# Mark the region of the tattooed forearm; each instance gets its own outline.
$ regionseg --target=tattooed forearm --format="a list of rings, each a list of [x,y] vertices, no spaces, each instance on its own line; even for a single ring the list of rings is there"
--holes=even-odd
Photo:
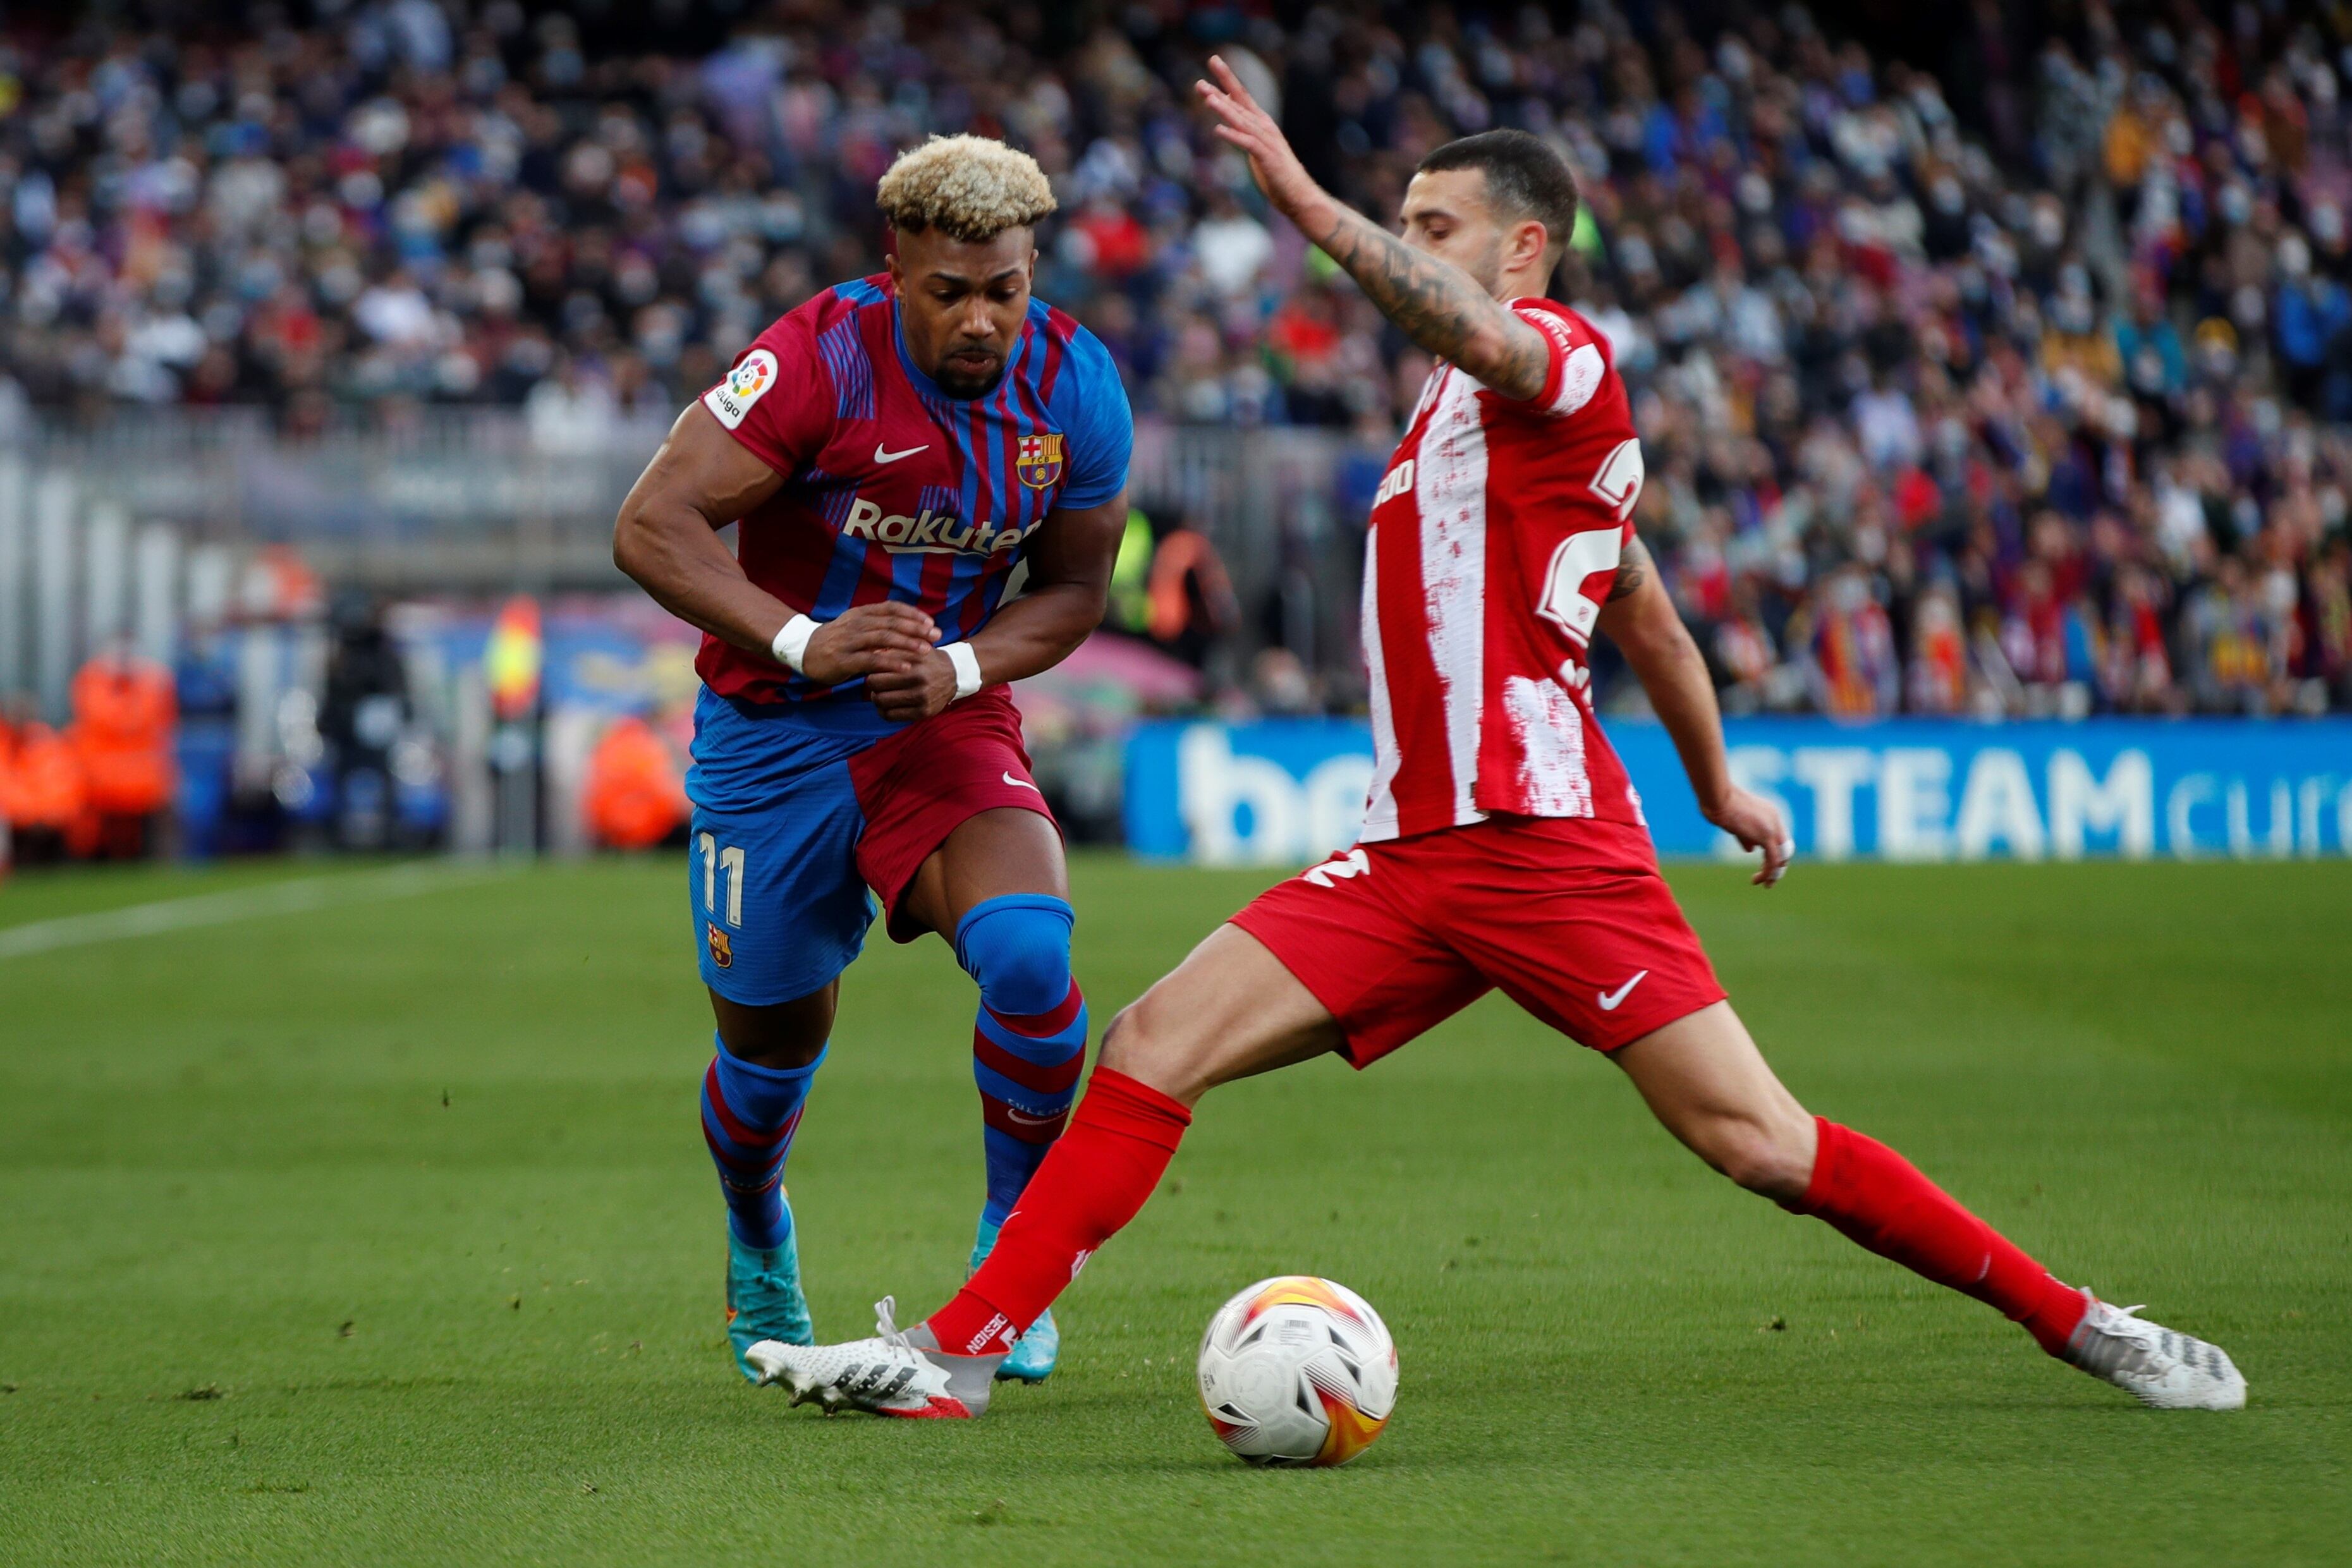
[[[1622,555],[1616,575],[1607,597],[1610,603],[1625,599],[1639,590],[1646,579],[1652,568],[1649,553],[1637,537],[1629,542]]]
[[[1334,222],[1315,242],[1354,278],[1372,302],[1421,348],[1453,363],[1490,389],[1522,401],[1542,391],[1549,358],[1540,334],[1488,295],[1465,270],[1421,252],[1337,202]]]

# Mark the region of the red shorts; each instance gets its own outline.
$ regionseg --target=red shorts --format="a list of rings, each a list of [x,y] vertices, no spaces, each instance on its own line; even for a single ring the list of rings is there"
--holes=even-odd
[[[1588,1047],[1608,1052],[1724,998],[1726,994],[1660,873],[1647,833],[1634,825],[1584,820],[1496,818],[1484,822],[1345,851],[1265,892],[1232,920],[1266,946],[1335,1018],[1346,1036],[1344,1054],[1360,1069],[1497,988],[1536,1017]]]
[[[995,685],[849,757],[847,767],[864,821],[855,850],[858,872],[883,902],[888,933],[895,941],[910,942],[926,929],[901,916],[899,902],[919,866],[961,823],[983,811],[1003,808],[1025,809],[1055,821],[1032,775],[1017,710],[1004,686]]]

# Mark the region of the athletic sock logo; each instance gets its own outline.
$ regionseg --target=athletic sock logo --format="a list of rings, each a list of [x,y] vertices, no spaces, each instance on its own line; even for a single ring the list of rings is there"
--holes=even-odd
[[[993,1315],[978,1333],[967,1342],[965,1354],[985,1354],[989,1345],[1001,1335],[1009,1341],[1013,1337],[1009,1321],[1002,1312]]]

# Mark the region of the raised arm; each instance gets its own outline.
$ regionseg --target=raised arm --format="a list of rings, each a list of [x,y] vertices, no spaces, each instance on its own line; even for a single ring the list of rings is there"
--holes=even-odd
[[[1003,606],[970,641],[984,685],[1010,682],[1035,674],[1063,661],[1098,625],[1105,612],[1111,572],[1129,511],[1124,490],[1108,501],[1091,507],[1053,510],[1027,543],[1028,583],[1023,597]],[[914,721],[942,711],[956,695],[956,670],[945,653],[927,648],[927,657],[902,669],[874,674],[867,683],[868,695],[886,717]]]
[[[780,476],[730,435],[700,401],[688,406],[624,502],[614,526],[614,562],[663,607],[703,631],[738,646],[767,653],[794,611],[751,581],[715,532],[770,498],[783,483]],[[935,630],[929,617],[910,605],[887,603],[858,607],[816,631],[802,656],[802,670],[812,681],[829,685],[887,669],[905,669],[930,653]]]
[[[1539,334],[1458,267],[1416,249],[1321,189],[1300,162],[1279,128],[1221,57],[1208,62],[1217,82],[1198,84],[1202,101],[1219,117],[1216,134],[1247,154],[1255,180],[1271,203],[1349,274],[1380,309],[1421,348],[1452,363],[1489,389],[1517,401],[1532,400],[1544,389],[1548,350]]]
[[[1761,850],[1764,862],[1752,881],[1769,887],[1780,879],[1793,852],[1786,824],[1772,803],[1732,782],[1716,695],[1702,655],[1657,577],[1646,548],[1635,538],[1627,546],[1596,625],[1623,653],[1672,738],[1704,815],[1750,851]]]

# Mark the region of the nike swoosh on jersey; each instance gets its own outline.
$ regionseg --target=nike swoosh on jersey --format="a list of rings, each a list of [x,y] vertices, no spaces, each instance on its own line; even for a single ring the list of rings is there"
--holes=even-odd
[[[1003,781],[1009,785],[1031,789],[1034,792],[1043,793],[1034,783],[1013,775],[1008,769],[1002,772]]]
[[[1645,977],[1649,971],[1645,969],[1639,972],[1612,992],[1607,991],[1598,993],[1596,999],[1603,1011],[1612,1011],[1616,1009],[1638,984]]]
[[[916,455],[928,449],[929,443],[894,453],[887,451],[883,444],[877,442],[873,460],[878,465],[887,465]]]

